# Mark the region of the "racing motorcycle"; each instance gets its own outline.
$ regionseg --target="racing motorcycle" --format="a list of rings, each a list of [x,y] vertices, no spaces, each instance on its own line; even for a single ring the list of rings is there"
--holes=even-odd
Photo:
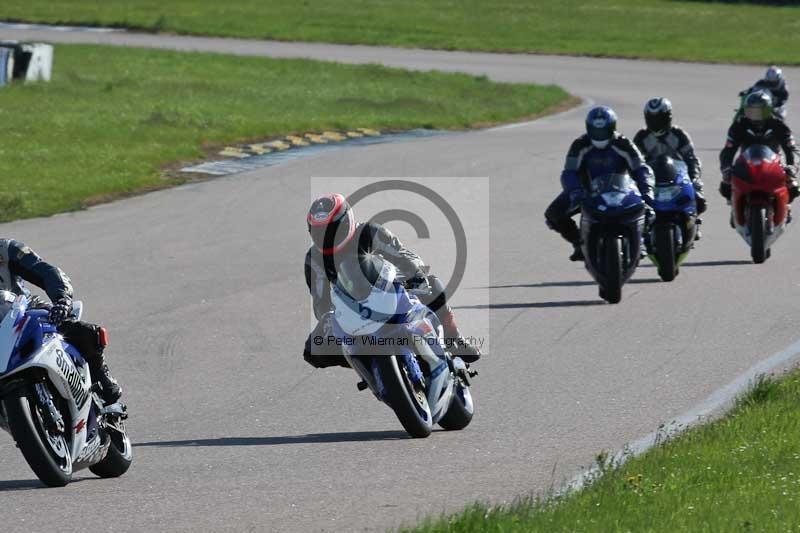
[[[650,163],[655,175],[654,200],[653,207],[656,213],[655,220],[646,237],[648,244],[648,255],[657,267],[660,278],[664,281],[672,281],[678,274],[680,265],[686,258],[693,247],[697,230],[697,214],[694,188],[688,174],[688,169],[685,162],[666,156],[660,156]]]
[[[28,464],[40,480],[48,486],[63,486],[69,483],[74,472],[87,467],[98,477],[119,477],[127,471],[132,461],[132,446],[125,429],[126,407],[121,402],[106,406],[93,388],[89,368],[79,352],[62,337],[48,320],[48,310],[28,308],[30,301],[26,295],[17,296],[9,291],[0,291],[0,426],[11,434]],[[79,321],[83,308],[81,302],[74,301],[71,317]]]
[[[600,297],[610,303],[617,303],[621,300],[622,286],[633,274],[639,262],[642,238],[645,222],[645,204],[633,179],[627,174],[607,174],[591,179],[588,192],[583,197],[581,213],[581,244],[587,270],[598,283]]]
[[[750,246],[753,263],[763,263],[771,254],[771,247],[784,232],[790,219],[789,194],[786,184],[787,177],[780,156],[767,146],[759,145],[752,145],[742,152],[735,162],[731,172],[732,205],[731,224]]]
[[[443,329],[435,313],[420,302],[418,297],[431,287],[405,288],[394,265],[378,256],[371,256],[367,259],[341,265],[337,272],[337,282],[331,286],[333,336],[341,346],[346,359],[362,380],[358,385],[359,390],[370,389],[377,399],[391,408],[408,434],[416,438],[428,437],[435,423],[446,430],[461,430],[472,421],[474,409],[469,380],[476,375],[459,357],[454,357],[444,349]]]

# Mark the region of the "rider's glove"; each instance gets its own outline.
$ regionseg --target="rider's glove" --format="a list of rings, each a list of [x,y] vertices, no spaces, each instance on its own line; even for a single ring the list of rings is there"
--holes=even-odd
[[[72,309],[72,303],[68,300],[59,300],[52,305],[49,314],[49,322],[56,326],[60,325],[69,315]]]
[[[426,276],[424,272],[417,271],[414,276],[406,280],[405,285],[407,288],[414,289],[423,289],[428,287],[429,283]]]
[[[654,222],[656,217],[656,212],[651,206],[647,205],[645,207],[645,227],[647,228],[651,227]]]

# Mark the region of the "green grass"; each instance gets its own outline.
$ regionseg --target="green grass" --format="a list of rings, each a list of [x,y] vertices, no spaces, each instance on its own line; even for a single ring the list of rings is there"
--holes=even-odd
[[[357,66],[302,60],[287,60],[87,46],[57,46],[53,82],[0,88],[0,221],[76,209],[95,197],[109,197],[164,186],[161,167],[170,162],[202,158],[204,145],[299,132],[364,127],[387,129],[432,128],[464,128],[479,123],[503,122],[540,113],[568,100],[569,96],[558,87],[492,83],[485,77],[437,73],[415,73],[373,65]]]
[[[307,0],[299,1],[269,0],[235,0],[221,4],[214,0],[58,0],[3,0],[0,18],[55,23],[82,23],[125,26],[155,31],[288,40],[375,44],[432,48],[496,51],[535,52],[734,62],[800,64],[800,8],[743,3],[660,0],[492,0]]]
[[[695,428],[625,464],[618,470],[608,469],[600,479],[583,491],[545,502],[527,498],[507,507],[491,508],[477,503],[461,514],[428,522],[413,532],[608,532],[615,531],[660,532],[797,531],[800,527],[800,371],[778,381],[760,380],[728,416],[709,425]]]

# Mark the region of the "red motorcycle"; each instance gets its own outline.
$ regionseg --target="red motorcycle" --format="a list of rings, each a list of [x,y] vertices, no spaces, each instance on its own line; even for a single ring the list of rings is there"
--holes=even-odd
[[[732,171],[732,224],[751,248],[751,255],[754,263],[763,263],[770,255],[770,247],[785,230],[790,218],[789,195],[786,183],[787,177],[783,167],[781,157],[768,147],[761,145],[753,145],[743,151],[736,161]]]

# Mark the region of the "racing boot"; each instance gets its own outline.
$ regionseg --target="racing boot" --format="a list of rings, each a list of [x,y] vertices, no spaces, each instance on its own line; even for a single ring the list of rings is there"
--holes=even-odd
[[[115,403],[120,399],[122,392],[121,388],[115,378],[112,376],[108,367],[101,354],[99,360],[99,364],[91,364],[90,371],[95,385],[99,385],[103,388],[99,393],[107,405]]]
[[[437,313],[443,326],[446,349],[451,352],[453,356],[459,357],[466,363],[472,363],[478,360],[481,355],[480,350],[475,346],[469,343],[461,334],[456,324],[453,312],[448,306],[443,306],[441,314]]]
[[[570,261],[577,262],[581,262],[585,260],[584,255],[580,246],[580,244],[573,244],[573,249],[574,247],[573,253],[569,256]]]

